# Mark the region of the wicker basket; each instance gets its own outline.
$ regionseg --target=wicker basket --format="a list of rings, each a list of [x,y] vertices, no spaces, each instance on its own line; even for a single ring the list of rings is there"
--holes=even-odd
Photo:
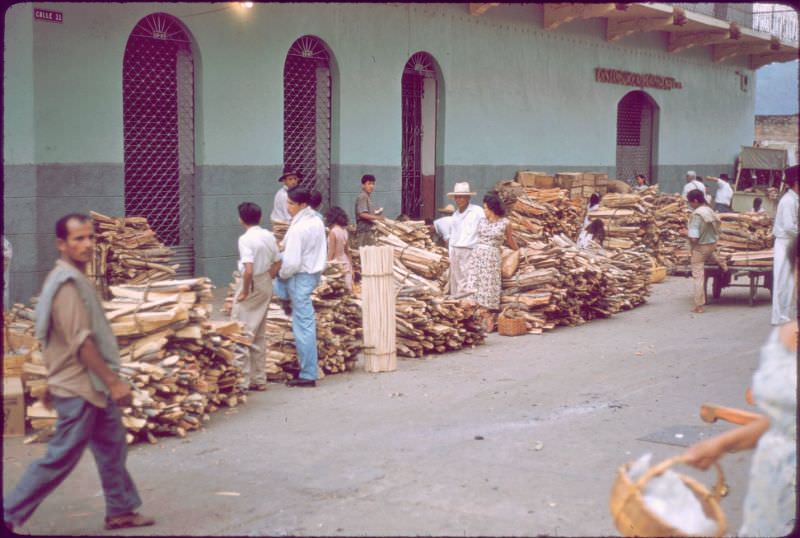
[[[516,336],[528,333],[527,332],[527,324],[524,317],[512,317],[516,309],[512,308],[505,308],[498,317],[498,322],[497,329],[499,334],[505,336]]]
[[[610,510],[617,529],[624,536],[656,537],[661,536],[688,536],[671,526],[649,511],[643,499],[642,490],[647,482],[654,476],[661,474],[670,467],[682,460],[679,456],[664,461],[650,468],[635,484],[630,481],[627,474],[630,464],[624,465],[618,469],[616,478],[610,497]],[[706,516],[717,523],[717,530],[714,536],[720,537],[724,535],[727,525],[726,518],[718,501],[725,491],[724,474],[719,464],[715,464],[717,472],[717,482],[712,493],[702,484],[687,475],[678,474],[686,486],[690,488],[700,501]]]

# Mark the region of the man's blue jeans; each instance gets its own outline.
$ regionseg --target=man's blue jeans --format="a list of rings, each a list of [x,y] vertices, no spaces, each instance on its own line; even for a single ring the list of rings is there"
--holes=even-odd
[[[275,279],[273,286],[273,292],[279,299],[291,301],[292,311],[292,328],[301,369],[298,377],[308,380],[317,380],[318,359],[316,331],[316,320],[311,295],[319,283],[321,273],[298,273],[287,279]]]
[[[23,525],[45,498],[68,476],[78,463],[87,445],[92,451],[100,476],[106,503],[106,517],[114,517],[132,512],[142,505],[136,488],[125,466],[127,445],[119,407],[109,400],[106,409],[97,407],[80,397],[61,398],[53,396],[54,404],[58,414],[54,437],[49,442],[46,455],[29,466],[17,486],[4,500],[4,520],[10,522],[16,527]]]

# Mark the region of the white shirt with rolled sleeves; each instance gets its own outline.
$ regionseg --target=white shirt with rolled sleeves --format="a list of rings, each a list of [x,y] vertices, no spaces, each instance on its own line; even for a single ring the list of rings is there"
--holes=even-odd
[[[474,248],[478,240],[478,227],[480,220],[486,215],[480,206],[470,203],[464,212],[455,211],[452,216],[452,220],[450,224],[450,235],[448,243],[450,248]]]
[[[284,184],[275,194],[273,208],[270,217],[272,221],[286,222],[290,222],[292,218],[288,211],[288,190]]]
[[[253,275],[259,275],[267,272],[272,265],[280,259],[280,253],[278,247],[277,242],[273,233],[259,226],[251,226],[238,238],[238,246],[240,257],[238,265],[239,271],[243,272],[245,263],[253,263]]]
[[[298,273],[319,273],[324,270],[327,258],[327,242],[324,224],[313,209],[306,207],[294,216],[284,239],[284,249],[282,257],[282,263],[279,275],[281,279],[287,279]]]
[[[706,188],[702,181],[695,179],[685,184],[682,192],[682,196],[684,199],[688,199],[688,193],[695,189],[700,190],[703,194],[705,199],[706,195]]]
[[[777,207],[773,229],[773,234],[775,238],[782,239],[793,239],[798,237],[798,214],[799,200],[798,195],[794,190],[790,189],[782,196]]]
[[[730,207],[733,196],[733,190],[728,182],[720,178],[716,178],[717,188],[714,197],[714,202],[717,204],[721,204],[726,205]]]
[[[449,241],[451,228],[451,225],[453,218],[452,216],[446,216],[435,220],[433,223],[437,234],[445,241]]]

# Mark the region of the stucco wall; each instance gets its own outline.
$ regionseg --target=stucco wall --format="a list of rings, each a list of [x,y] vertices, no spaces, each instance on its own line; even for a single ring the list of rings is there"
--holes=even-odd
[[[16,6],[6,14],[6,74],[15,73],[5,97],[6,120],[5,167],[18,178],[5,187],[6,198],[26,196],[40,218],[27,222],[20,216],[4,219],[8,234],[35,234],[41,255],[31,259],[31,284],[13,293],[17,299],[29,296],[51,259],[52,222],[63,208],[123,212],[122,61],[128,35],[138,19],[159,10],[178,16],[195,40],[196,92],[197,270],[224,286],[235,263],[236,206],[242,199],[254,199],[269,212],[283,153],[283,64],[288,48],[297,37],[310,33],[324,40],[333,53],[333,99],[332,164],[333,200],[351,213],[361,174],[372,171],[379,178],[375,198],[391,217],[400,212],[401,76],[404,64],[412,53],[423,50],[433,55],[441,69],[441,135],[437,143],[437,204],[456,179],[469,179],[480,193],[519,168],[606,171],[613,175],[615,168],[616,103],[632,88],[594,82],[595,66],[671,76],[683,82],[683,90],[647,90],[660,107],[656,175],[664,190],[678,190],[686,167],[717,173],[732,163],[740,145],[753,142],[754,95],[740,91],[737,69],[748,73],[739,59],[713,65],[708,48],[694,48],[675,55],[666,53],[666,36],[658,34],[635,35],[612,44],[605,41],[603,20],[571,22],[554,31],[542,30],[542,7],[509,5],[493,9],[480,17],[469,16],[466,4],[391,5],[365,4],[266,4],[202,14],[231,4],[34,4],[64,12],[63,25],[32,21],[30,3]]]

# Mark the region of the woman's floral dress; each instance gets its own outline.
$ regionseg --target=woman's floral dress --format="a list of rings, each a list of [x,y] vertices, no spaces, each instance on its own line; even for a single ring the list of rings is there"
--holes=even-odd
[[[466,290],[474,292],[473,299],[482,307],[492,310],[498,310],[500,305],[501,283],[501,250],[505,237],[508,220],[504,218],[491,222],[484,218],[480,222],[478,226],[478,242],[469,259],[466,284]]]

